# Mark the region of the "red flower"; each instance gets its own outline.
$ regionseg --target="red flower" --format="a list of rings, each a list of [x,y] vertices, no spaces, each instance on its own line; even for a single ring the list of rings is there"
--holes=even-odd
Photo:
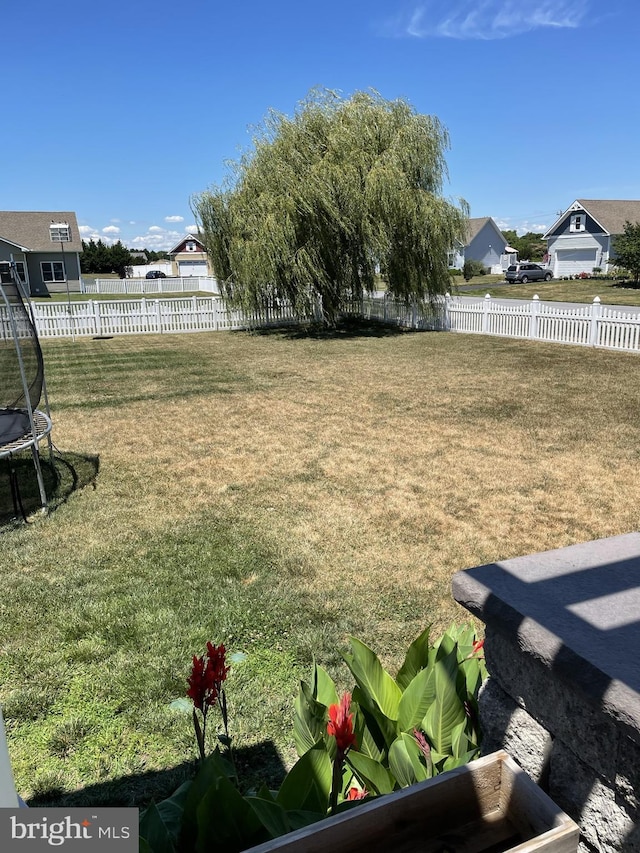
[[[414,727],[413,733],[421,751],[427,762],[431,762],[431,748],[425,736],[422,732],[415,728]]]
[[[347,791],[346,800],[351,801],[363,799],[368,795],[366,788],[360,789],[354,786]]]
[[[217,687],[217,691],[220,691],[222,682],[226,680],[227,674],[231,666],[225,666],[225,660],[226,650],[223,643],[216,647],[211,642],[207,642],[207,648],[208,666],[212,673],[212,678]]]
[[[482,640],[477,640],[473,645],[472,649],[472,653],[475,654],[482,650],[484,646],[484,639],[480,639]]]
[[[327,731],[329,735],[335,737],[339,754],[344,755],[350,747],[355,744],[355,735],[353,729],[353,714],[349,712],[351,701],[351,694],[346,692],[338,704],[332,704],[328,710],[330,720],[327,725]]]
[[[193,657],[192,671],[188,680],[189,688],[186,695],[192,699],[195,708],[206,714],[208,708],[215,703],[222,689],[222,682],[225,681],[230,667],[225,666],[225,660],[226,650],[223,644],[217,647],[208,642],[206,661],[205,656]]]
[[[204,656],[199,657],[193,656],[192,672],[188,680],[189,688],[187,692],[187,696],[192,699],[195,707],[205,714],[207,708],[214,703],[217,697],[217,691],[215,683],[212,678],[212,671],[208,662],[205,664]]]
[[[472,646],[472,651],[467,655],[466,660],[468,660],[472,658],[482,650],[484,646],[484,639],[482,639],[474,642]]]

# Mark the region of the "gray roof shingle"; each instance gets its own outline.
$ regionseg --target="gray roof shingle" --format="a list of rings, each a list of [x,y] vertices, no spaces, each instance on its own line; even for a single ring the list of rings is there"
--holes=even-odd
[[[578,203],[611,234],[621,234],[624,230],[624,224],[628,221],[632,223],[640,222],[640,200],[595,200],[577,199]]]
[[[67,222],[71,230],[71,241],[64,244],[64,251],[77,252],[82,252],[82,239],[79,233],[75,212],[65,211],[0,211],[0,237],[34,252],[59,252],[61,244],[50,240],[49,227],[52,222]]]

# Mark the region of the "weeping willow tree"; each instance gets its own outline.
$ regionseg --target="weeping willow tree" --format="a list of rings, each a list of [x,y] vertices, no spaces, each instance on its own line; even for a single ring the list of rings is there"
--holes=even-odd
[[[344,304],[374,289],[376,271],[381,270],[392,294],[405,300],[426,299],[445,292],[450,283],[448,255],[456,240],[463,239],[467,216],[466,202],[456,205],[442,196],[443,182],[448,176],[444,154],[449,146],[449,135],[436,117],[418,114],[405,100],[387,101],[376,93],[358,92],[346,100],[327,90],[314,90],[298,107],[292,118],[271,110],[254,136],[252,149],[233,165],[226,182],[195,197],[192,206],[224,297],[233,305],[248,310],[259,308],[274,297],[286,299],[301,313],[321,304],[324,321],[332,325]]]

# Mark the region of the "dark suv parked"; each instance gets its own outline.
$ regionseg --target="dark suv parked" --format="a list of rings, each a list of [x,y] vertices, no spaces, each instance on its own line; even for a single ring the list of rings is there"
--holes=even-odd
[[[525,283],[529,281],[550,281],[553,277],[551,270],[534,263],[521,263],[516,265],[512,265],[508,267],[505,277],[507,282],[518,282]]]
[[[151,279],[166,278],[166,274],[159,270],[151,270],[146,273],[146,279]]]

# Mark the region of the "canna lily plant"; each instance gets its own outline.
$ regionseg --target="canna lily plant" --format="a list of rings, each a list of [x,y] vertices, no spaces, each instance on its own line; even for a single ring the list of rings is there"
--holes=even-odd
[[[478,691],[486,675],[481,641],[476,640],[472,627],[450,628],[436,643],[430,645],[428,628],[412,643],[395,678],[386,671],[373,651],[355,637],[349,640],[350,649],[344,656],[355,682],[351,699],[355,748],[350,749],[344,760],[343,791],[348,791],[353,780],[357,780],[369,793],[379,795],[410,785],[466,763],[479,756],[480,744],[477,707]],[[328,711],[338,700],[335,684],[327,673],[316,663],[311,682],[302,682],[295,706],[294,735],[298,754],[302,755],[319,743],[323,743],[329,754],[333,756],[333,746],[323,729]]]
[[[206,850],[241,851],[357,805],[361,800],[389,793],[470,761],[479,755],[480,738],[477,709],[478,689],[486,676],[481,641],[477,640],[471,627],[452,628],[431,646],[427,629],[412,643],[395,678],[386,671],[372,649],[353,637],[344,658],[355,683],[352,691],[339,695],[334,681],[323,668],[315,664],[309,682],[302,681],[294,710],[294,737],[299,757],[276,792],[264,787],[242,794],[233,764],[217,749],[205,758],[206,716],[217,705],[223,717],[225,736],[218,739],[229,748],[226,700],[223,687],[228,671],[225,647],[208,644],[206,657],[194,657],[188,692],[202,765],[194,779],[180,787],[172,797],[146,809],[140,821],[140,853],[193,853]]]

